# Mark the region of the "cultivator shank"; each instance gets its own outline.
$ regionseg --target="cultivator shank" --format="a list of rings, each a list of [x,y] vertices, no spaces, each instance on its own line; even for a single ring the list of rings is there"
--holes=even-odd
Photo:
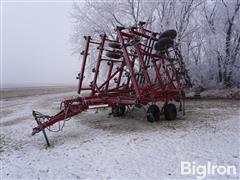
[[[79,79],[78,92],[79,96],[84,90],[91,93],[87,96],[80,96],[77,98],[66,100],[61,103],[61,111],[57,114],[53,116],[47,116],[33,110],[33,116],[37,122],[38,126],[33,129],[33,135],[42,130],[47,141],[45,129],[56,123],[78,114],[83,111],[91,108],[112,107],[113,115],[123,115],[125,111],[125,106],[128,106],[140,104],[144,105],[151,104],[148,109],[147,115],[147,119],[152,122],[159,119],[160,114],[164,114],[166,119],[175,119],[177,111],[184,111],[184,104],[185,94],[183,88],[183,81],[181,77],[181,70],[176,54],[176,50],[173,39],[177,36],[176,31],[170,30],[163,33],[158,33],[145,29],[143,22],[139,26],[127,28],[121,27],[116,28],[116,39],[109,39],[106,34],[102,34],[99,39],[94,39],[90,36],[84,37],[86,42],[85,47],[81,54],[83,56],[81,64],[81,68],[77,78]],[[160,110],[155,103],[163,101],[163,106]],[[178,110],[172,102],[180,103]]]

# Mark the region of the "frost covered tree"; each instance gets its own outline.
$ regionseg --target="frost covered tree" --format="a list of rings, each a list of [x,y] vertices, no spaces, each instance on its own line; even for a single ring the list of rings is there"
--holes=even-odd
[[[157,2],[153,2],[149,3],[147,1],[137,0],[127,0],[123,1],[119,0],[112,0],[99,2],[94,1],[81,1],[73,3],[73,11],[71,14],[74,24],[74,33],[72,37],[72,40],[75,46],[74,50],[78,52],[81,44],[82,36],[88,34],[92,36],[100,35],[98,34],[105,32],[108,36],[112,37],[115,33],[114,29],[118,26],[132,26],[137,25],[139,21],[143,21],[147,22],[147,24],[151,25],[153,21],[153,13]]]
[[[216,1],[211,1],[211,4],[205,2],[203,9],[205,20],[203,24],[205,25],[202,33],[206,35],[205,40],[205,46],[206,48],[205,53],[212,61],[216,63],[215,67],[217,68],[216,76],[217,74],[216,82],[218,82],[226,87],[230,87],[239,83],[235,76],[239,76],[239,63],[240,33],[240,15],[239,11],[240,5],[240,0],[230,1],[223,1],[225,0],[220,1],[214,0]]]
[[[113,37],[115,33],[114,28],[117,26],[132,26],[137,24],[141,21],[145,21],[148,28],[158,32],[162,32],[168,29],[176,29],[178,34],[176,41],[177,45],[177,49],[180,53],[178,58],[183,69],[190,69],[184,72],[184,78],[195,86],[202,86],[207,88],[212,87],[223,87],[240,86],[239,73],[240,64],[239,60],[240,38],[240,17],[239,12],[240,0],[191,0],[187,1],[179,0],[165,0],[157,1],[135,0],[111,0],[102,2],[90,1],[84,1],[74,2],[73,7],[72,17],[74,21],[74,32],[72,38],[75,52],[79,52],[82,44],[82,35],[89,35],[94,36],[104,32]]]

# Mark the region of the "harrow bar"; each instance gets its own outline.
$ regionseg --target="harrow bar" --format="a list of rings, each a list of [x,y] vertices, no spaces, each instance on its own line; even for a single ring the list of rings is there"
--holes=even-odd
[[[33,128],[33,135],[42,130],[48,145],[49,143],[46,134],[45,129],[58,122],[76,115],[87,109],[92,108],[111,107],[128,106],[140,104],[145,105],[162,101],[164,105],[161,111],[163,114],[170,101],[180,102],[179,111],[185,111],[184,104],[185,95],[181,78],[181,67],[177,61],[175,49],[171,44],[174,39],[166,38],[166,33],[157,33],[146,29],[142,24],[137,27],[132,27],[128,28],[120,27],[116,28],[116,39],[109,39],[106,34],[102,34],[99,39],[94,39],[89,36],[85,36],[85,48],[81,54],[83,56],[79,74],[77,78],[79,79],[78,90],[79,95],[84,91],[90,91],[90,95],[62,101],[60,105],[61,112],[53,116],[44,115],[34,110],[33,115],[39,126]],[[93,75],[92,77],[86,69],[89,68],[89,63],[91,67]],[[169,44],[160,44],[164,41]],[[162,49],[158,51],[157,47]],[[154,116],[151,114],[151,118]]]

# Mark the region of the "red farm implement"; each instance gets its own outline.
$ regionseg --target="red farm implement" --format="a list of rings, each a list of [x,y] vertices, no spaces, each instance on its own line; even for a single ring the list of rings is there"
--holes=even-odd
[[[162,33],[156,33],[149,30],[145,29],[142,22],[139,26],[130,28],[116,27],[116,39],[109,39],[106,34],[102,34],[99,39],[94,39],[89,36],[85,36],[85,48],[81,55],[83,56],[81,64],[81,68],[77,78],[79,79],[78,92],[79,96],[84,90],[91,93],[87,96],[80,96],[76,98],[62,101],[60,107],[61,111],[57,114],[53,116],[44,115],[33,110],[33,115],[38,125],[33,130],[33,135],[41,131],[43,132],[48,145],[49,145],[45,130],[54,124],[69,118],[80,113],[85,110],[93,108],[102,108],[111,107],[113,116],[120,116],[124,115],[127,106],[138,105],[149,105],[146,115],[147,120],[151,122],[159,120],[160,115],[164,115],[167,120],[171,120],[175,119],[178,111],[184,112],[184,106],[185,94],[183,88],[183,83],[181,77],[181,70],[178,60],[174,40],[177,34],[175,30],[169,30]],[[158,102],[163,102],[161,109],[155,104]],[[94,67],[89,71],[90,66]],[[177,108],[175,103],[179,103]]]

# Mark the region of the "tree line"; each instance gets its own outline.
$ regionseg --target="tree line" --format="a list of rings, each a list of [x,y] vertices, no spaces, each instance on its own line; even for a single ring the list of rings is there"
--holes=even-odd
[[[81,52],[83,43],[82,36],[87,35],[95,36],[104,32],[110,37],[114,37],[115,33],[115,26],[132,26],[136,25],[141,21],[146,22],[147,28],[157,32],[162,32],[169,29],[175,29],[178,34],[176,41],[177,46],[180,53],[179,59],[186,69],[186,79],[192,86],[207,88],[219,88],[240,87],[240,9],[240,0],[163,0],[159,1],[135,0],[126,0],[90,1],[85,1],[73,2],[73,10],[70,17],[73,19],[74,31],[71,38],[75,53]]]

